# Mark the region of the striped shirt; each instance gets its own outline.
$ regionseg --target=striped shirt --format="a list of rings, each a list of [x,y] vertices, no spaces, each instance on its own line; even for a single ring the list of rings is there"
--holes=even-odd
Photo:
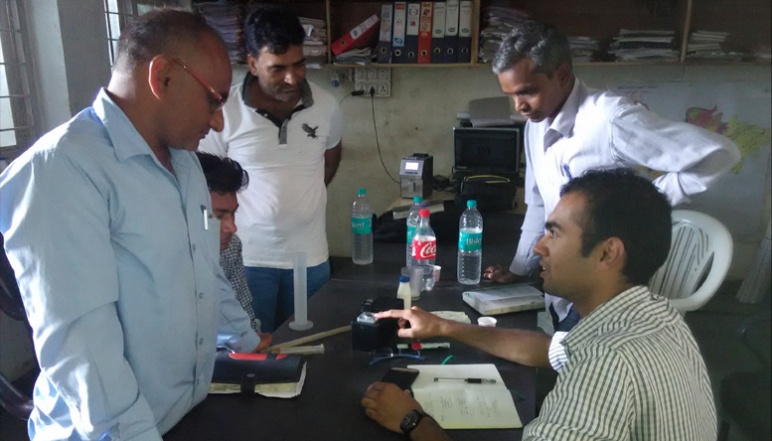
[[[627,290],[601,305],[582,320],[563,340],[568,360],[560,371],[555,387],[546,398],[539,417],[526,426],[523,440],[674,440],[715,440],[717,434],[715,409],[709,377],[698,347],[688,327],[678,312],[663,298],[649,292],[644,285]]]
[[[244,272],[244,267],[242,255],[242,243],[238,236],[234,234],[231,239],[227,248],[220,253],[220,264],[235,293],[238,301],[242,307],[247,313],[250,319],[252,327],[256,332],[260,332],[260,320],[256,318],[252,304],[253,300],[247,284]]]

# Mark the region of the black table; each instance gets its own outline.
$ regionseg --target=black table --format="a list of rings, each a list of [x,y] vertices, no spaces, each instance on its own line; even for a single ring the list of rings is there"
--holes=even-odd
[[[520,418],[525,425],[535,417],[535,370],[499,359],[457,342],[452,342],[449,350],[423,351],[423,361],[403,358],[392,359],[369,366],[370,355],[351,349],[351,334],[347,332],[311,344],[324,343],[326,354],[307,356],[307,376],[301,395],[292,399],[267,398],[262,396],[212,395],[194,409],[163,438],[168,441],[215,440],[401,440],[403,436],[384,429],[365,416],[360,401],[367,386],[380,379],[390,367],[414,364],[439,364],[452,354],[449,364],[492,363],[496,365],[508,387],[523,395],[525,400],[513,395]],[[350,324],[365,299],[381,296],[395,296],[400,268],[404,265],[404,244],[376,244],[376,263],[365,266],[353,265],[350,259],[334,259],[333,279],[311,298],[308,305],[308,317],[314,324],[312,329],[302,332],[292,331],[285,322],[274,334],[274,343],[284,342]],[[431,293],[425,293],[415,304],[430,311],[447,310],[466,312],[474,323],[479,315],[461,300],[462,285],[455,282],[455,250],[447,244],[440,243],[437,263],[443,265],[442,278]],[[492,430],[454,430],[450,433],[455,440],[519,440],[523,430],[496,429]],[[498,326],[536,329],[536,311],[529,311],[498,316]],[[511,254],[517,239],[509,237],[501,243],[502,255]],[[484,254],[491,252],[484,246]]]

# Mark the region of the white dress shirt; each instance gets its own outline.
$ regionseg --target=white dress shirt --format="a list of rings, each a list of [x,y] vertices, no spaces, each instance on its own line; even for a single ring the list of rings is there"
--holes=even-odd
[[[649,169],[658,175],[653,182],[668,198],[673,205],[688,201],[688,196],[705,191],[714,180],[727,171],[740,159],[739,149],[728,138],[687,123],[666,120],[630,99],[609,92],[590,89],[576,78],[573,89],[560,111],[555,117],[537,123],[527,122],[525,132],[526,159],[527,163],[524,189],[527,208],[517,251],[509,270],[515,274],[525,275],[535,268],[540,258],[533,253],[533,247],[544,232],[544,223],[559,201],[561,187],[571,179],[588,170],[627,167],[645,172]],[[546,308],[552,305],[560,320],[564,319],[571,305],[567,300],[545,294]]]

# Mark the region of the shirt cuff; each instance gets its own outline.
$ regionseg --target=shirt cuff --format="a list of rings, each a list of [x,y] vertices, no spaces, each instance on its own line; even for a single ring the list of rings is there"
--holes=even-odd
[[[568,360],[564,345],[562,343],[568,333],[564,331],[556,331],[551,339],[548,352],[548,356],[550,364],[554,370],[559,372]]]

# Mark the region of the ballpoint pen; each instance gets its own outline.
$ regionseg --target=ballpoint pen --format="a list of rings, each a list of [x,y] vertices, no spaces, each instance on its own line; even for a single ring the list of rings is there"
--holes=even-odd
[[[445,377],[435,377],[433,381],[437,382],[441,380],[458,380],[463,381],[467,383],[474,384],[493,384],[497,383],[495,379],[478,378],[467,378]]]

